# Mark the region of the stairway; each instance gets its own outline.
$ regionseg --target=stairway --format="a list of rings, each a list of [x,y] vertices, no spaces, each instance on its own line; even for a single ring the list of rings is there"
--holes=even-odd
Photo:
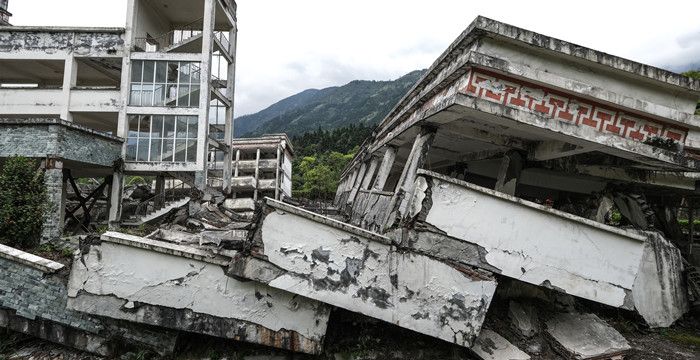
[[[174,200],[164,203],[162,206],[148,210],[145,214],[141,215],[136,215],[129,217],[126,221],[122,222],[122,225],[129,226],[139,226],[154,220],[166,214],[172,210],[183,206],[187,204],[192,199],[189,197],[183,197],[183,198]]]

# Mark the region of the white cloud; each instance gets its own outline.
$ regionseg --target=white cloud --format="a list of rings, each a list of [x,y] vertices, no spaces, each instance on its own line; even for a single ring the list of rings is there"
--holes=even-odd
[[[429,67],[436,58],[469,24],[479,14],[504,22],[633,60],[679,71],[692,64],[700,65],[700,26],[697,21],[700,2],[683,0],[625,2],[604,0],[592,0],[574,3],[561,1],[497,1],[479,2],[459,0],[360,0],[350,1],[328,0],[238,0],[239,36],[236,103],[236,116],[255,112],[285,97],[307,89],[341,85],[353,79],[387,80],[396,78],[412,70]],[[10,11],[15,14],[14,23],[18,25],[33,24],[97,26],[123,26],[126,0],[10,0]]]

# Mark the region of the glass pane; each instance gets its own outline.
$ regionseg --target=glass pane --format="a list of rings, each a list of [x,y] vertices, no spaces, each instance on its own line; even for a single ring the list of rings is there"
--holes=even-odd
[[[180,117],[177,117],[176,126],[176,137],[179,138],[183,138],[183,139],[187,137],[187,117],[182,116],[178,116]]]
[[[126,160],[128,161],[132,161],[136,160],[137,146],[137,139],[133,138],[128,138],[127,141],[127,145]]]
[[[175,161],[178,162],[182,162],[186,161],[186,140],[176,140],[175,147]]]
[[[193,107],[198,107],[199,105],[199,95],[200,97],[199,85],[191,85],[190,98],[190,106]]]
[[[165,85],[161,84],[157,84],[154,88],[154,95],[155,97],[154,102],[154,106],[163,106],[165,102],[165,93],[164,88],[165,90]]]
[[[142,72],[143,62],[144,61],[136,60],[132,62],[132,68],[131,81],[134,82],[141,82],[142,78]]]
[[[149,149],[149,140],[147,139],[139,139],[138,142],[138,149],[136,161],[148,161]]]
[[[186,122],[187,120],[188,128],[188,133],[187,138],[192,139],[196,139],[198,135],[198,117],[194,116],[188,116]]]
[[[185,84],[190,82],[190,68],[189,63],[185,62],[181,62],[180,65],[179,72],[180,70],[180,84]]]
[[[180,84],[178,91],[178,101],[177,106],[182,107],[188,107],[189,105],[189,85],[187,84]]]
[[[193,83],[199,83],[200,79],[201,68],[199,64],[200,63],[191,63],[190,66],[190,82]]]
[[[164,133],[163,137],[166,138],[173,138],[175,133],[175,117],[173,116],[165,116],[164,119]]]
[[[164,83],[166,82],[167,70],[167,62],[166,62],[158,61],[160,62],[156,62],[156,83]]]
[[[197,145],[196,147],[197,141],[195,140],[188,140],[187,158],[187,162],[196,162],[197,152]]]
[[[133,138],[134,138],[138,137],[139,117],[140,116],[131,116],[129,119],[129,130],[128,137]]]
[[[155,62],[153,61],[144,61],[143,68],[144,66],[143,73],[143,83],[153,83],[154,81],[154,70]]]
[[[141,106],[153,106],[153,85],[143,85],[142,98],[141,102]]]
[[[167,82],[170,83],[177,83],[178,77],[178,63],[176,62],[169,62],[168,65]]]
[[[167,98],[165,104],[165,105],[170,106],[174,106],[176,105],[177,97],[177,85],[175,84],[173,85],[168,85],[167,92]]]
[[[142,116],[140,117],[139,138],[149,138],[150,128],[151,130],[151,116]]]
[[[152,141],[151,139],[150,157],[150,161],[155,162],[160,162],[161,160],[161,153],[162,139],[153,139]]]
[[[161,116],[154,116],[152,122],[151,134],[151,138],[162,138],[163,122],[163,117]]]
[[[174,140],[170,139],[167,139],[163,141],[163,148],[162,161],[167,162],[172,162],[173,160],[173,150]]]

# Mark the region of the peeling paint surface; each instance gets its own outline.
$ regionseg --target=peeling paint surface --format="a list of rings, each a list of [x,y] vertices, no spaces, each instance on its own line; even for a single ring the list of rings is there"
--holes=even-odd
[[[682,258],[681,251],[659,234],[651,234],[644,248],[644,253],[638,276],[635,281],[632,293],[635,308],[651,327],[668,327],[687,312],[689,308],[686,289],[684,285]]]
[[[190,318],[198,314],[220,319],[222,324],[227,319],[237,319],[254,327],[259,325],[267,331],[256,331],[275,338],[273,332],[288,331],[298,333],[301,343],[307,345],[306,352],[317,351],[325,334],[329,313],[328,306],[254,282],[242,282],[226,276],[222,267],[218,265],[114,243],[103,242],[99,245],[92,245],[88,252],[74,261],[69,284],[69,305],[92,314],[157,325],[161,325],[160,313],[156,313],[156,308],[184,311]],[[228,337],[270,345],[265,338],[253,339],[244,336],[247,332],[244,325],[242,330],[232,328]],[[222,335],[222,331],[211,331],[196,324],[182,325],[184,330],[218,335]],[[84,294],[88,296],[86,301],[80,299]]]
[[[487,189],[468,184],[456,184],[432,177],[431,197],[432,205],[427,213],[425,222],[453,237],[482,246],[487,252],[485,259],[491,265],[499,269],[503,275],[539,286],[543,286],[612,306],[622,307],[631,289],[638,271],[644,247],[644,238],[639,236],[625,236],[625,232],[608,230],[604,225],[597,226],[585,220],[534,204]]]
[[[492,277],[472,271],[463,272],[426,256],[400,252],[396,247],[361,237],[302,216],[274,210],[263,221],[261,233],[266,255],[271,263],[288,272],[269,282],[270,286],[295,293],[352,311],[360,313],[463,346],[470,346],[474,338],[479,332],[496,287],[496,282]]]

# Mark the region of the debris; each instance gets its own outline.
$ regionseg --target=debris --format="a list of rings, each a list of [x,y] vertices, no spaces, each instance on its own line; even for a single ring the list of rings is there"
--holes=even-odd
[[[531,357],[526,353],[519,349],[497,333],[489,329],[482,329],[474,344],[471,349],[480,359],[487,360],[529,360]]]
[[[565,358],[582,359],[598,359],[623,355],[632,348],[622,335],[602,320],[593,314],[559,313],[546,322],[546,333],[559,345],[555,347]]]

